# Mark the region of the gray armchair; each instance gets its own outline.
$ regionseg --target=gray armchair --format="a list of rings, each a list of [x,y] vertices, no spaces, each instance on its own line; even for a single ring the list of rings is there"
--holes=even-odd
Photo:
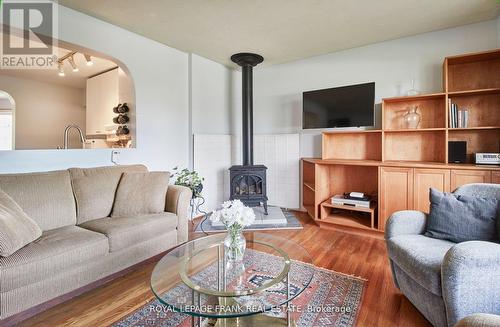
[[[430,322],[436,327],[447,326],[452,327],[461,319],[472,314],[481,313],[500,314],[500,244],[496,243],[480,241],[470,241],[457,244],[449,241],[430,238],[423,235],[426,223],[426,214],[416,211],[401,211],[393,214],[387,222],[385,236],[394,282],[401,291]],[[500,199],[500,184],[468,184],[457,189],[454,193],[475,196]]]

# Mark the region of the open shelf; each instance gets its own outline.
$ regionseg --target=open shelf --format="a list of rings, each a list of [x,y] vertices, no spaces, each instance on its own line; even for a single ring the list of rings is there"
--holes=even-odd
[[[462,95],[457,97],[450,95],[451,101],[457,105],[459,110],[467,109],[468,113],[468,127],[491,127],[500,126],[500,93],[484,93],[480,94],[472,93],[466,96]]]
[[[445,73],[447,70],[447,86],[446,90],[449,92],[455,92],[476,90],[493,89],[500,88],[500,79],[497,77],[500,70],[500,51],[496,50],[481,53],[449,57],[445,58]]]
[[[481,129],[477,130],[473,129],[462,129],[458,130],[450,129],[448,132],[448,137],[449,141],[467,141],[467,163],[474,163],[474,153],[489,152],[494,152],[492,153],[500,152],[499,146],[500,142],[500,133],[499,129]]]
[[[322,133],[324,134],[340,134],[365,133],[379,133],[382,131],[379,129],[369,129],[365,130],[342,130],[326,131]]]
[[[406,96],[387,98],[383,98],[384,102],[389,103],[407,102],[418,101],[437,99],[443,98],[445,95],[445,93],[435,93],[431,94],[422,94],[411,96]]]
[[[408,161],[429,162],[446,163],[446,130],[419,130],[409,133],[385,133],[384,146],[384,161]]]
[[[412,97],[403,97],[395,99],[393,98],[383,100],[383,127],[384,131],[401,130],[409,130],[405,124],[404,117],[410,107],[418,106],[417,114],[419,112],[421,119],[418,128],[423,129],[446,128],[446,99],[445,94],[434,94],[432,95],[423,95]]]
[[[334,205],[330,203],[330,200],[321,203],[321,215],[320,219],[322,222],[344,226],[365,229],[376,229],[376,222],[375,215],[376,209],[376,204],[372,202],[370,208],[366,208],[338,205]]]
[[[436,131],[442,131],[446,129],[446,128],[442,127],[444,128],[424,128],[408,129],[404,129],[386,130],[383,132],[388,133],[400,133],[404,132],[404,133],[408,132],[412,133],[410,132]]]
[[[448,96],[451,97],[458,97],[474,95],[483,95],[496,94],[500,94],[500,88],[491,88],[487,89],[481,89],[462,91],[448,92]]]
[[[381,160],[382,133],[379,129],[378,131],[363,131],[359,132],[355,131],[337,132],[333,133],[325,132],[322,137],[322,158],[325,159],[370,160]]]

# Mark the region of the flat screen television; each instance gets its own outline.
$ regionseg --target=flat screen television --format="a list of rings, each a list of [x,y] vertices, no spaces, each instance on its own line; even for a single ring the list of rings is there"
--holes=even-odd
[[[374,126],[374,108],[375,86],[374,82],[368,83],[318,90],[303,92],[303,129],[312,129],[344,127]]]

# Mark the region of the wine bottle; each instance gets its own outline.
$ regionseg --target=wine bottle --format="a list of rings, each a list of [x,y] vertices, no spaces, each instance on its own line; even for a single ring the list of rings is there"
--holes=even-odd
[[[113,108],[113,112],[118,114],[119,112],[120,114],[120,109],[122,105],[123,104],[118,104],[117,106]]]
[[[118,124],[125,124],[129,121],[129,117],[125,114],[120,114],[120,115],[116,117],[118,122]]]
[[[121,113],[127,113],[129,111],[129,107],[128,107],[127,103],[124,103],[118,108],[118,112]]]
[[[129,134],[130,131],[129,130],[127,126],[125,125],[121,126],[120,126],[117,128],[116,135],[125,135]]]

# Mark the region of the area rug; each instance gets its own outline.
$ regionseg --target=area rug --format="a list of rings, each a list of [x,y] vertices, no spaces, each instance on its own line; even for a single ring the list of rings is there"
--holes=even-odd
[[[347,327],[355,326],[358,314],[361,306],[366,280],[360,278],[339,273],[300,262],[294,261],[290,272],[291,284],[291,293],[295,289],[301,289],[297,286],[300,280],[294,280],[294,276],[300,276],[314,270],[313,279],[307,288],[290,303],[293,307],[292,318],[298,327],[324,327],[328,326]],[[153,300],[114,324],[115,327],[137,327],[148,326],[171,327],[191,327],[191,318],[187,315],[174,312],[157,300]],[[256,284],[265,279],[271,273],[275,273],[276,269],[281,269],[281,259],[273,255],[253,250],[248,250],[245,254],[245,268],[248,272],[246,283]],[[165,299],[172,298],[190,298],[190,289],[182,283],[175,286],[163,295]],[[215,264],[204,269],[192,278],[200,283],[215,278],[216,274]],[[285,285],[278,284],[265,291],[270,293],[253,296],[261,298],[272,298],[286,295]],[[265,314],[279,317],[283,317],[283,310],[277,310]],[[208,325],[208,319],[203,319],[202,326]],[[258,265],[251,265],[258,261]]]
[[[283,217],[287,220],[285,224],[277,224],[273,223],[269,224],[261,224],[249,226],[244,229],[247,231],[268,230],[285,229],[283,230],[298,229],[303,229],[302,225],[295,216],[293,212],[282,208],[273,206],[269,206],[268,211],[270,218]],[[209,217],[210,217],[210,212],[206,218],[201,221],[196,227],[194,231],[196,233],[217,233],[225,230],[224,226],[216,226],[211,224]],[[257,219],[265,219],[262,207],[255,207],[254,210]]]

